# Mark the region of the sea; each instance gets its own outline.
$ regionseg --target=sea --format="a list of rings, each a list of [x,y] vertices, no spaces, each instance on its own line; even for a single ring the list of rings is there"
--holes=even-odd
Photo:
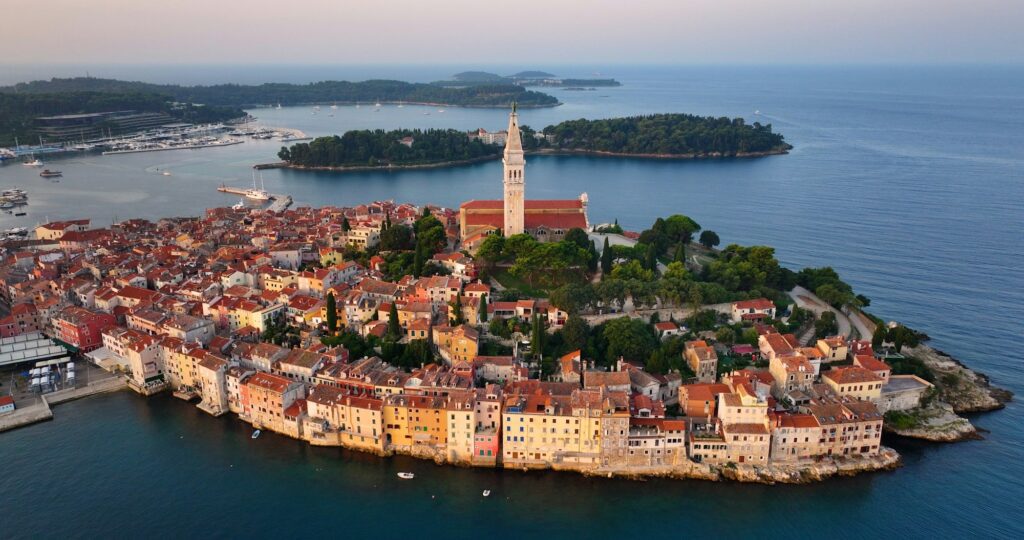
[[[568,119],[678,112],[733,117],[770,124],[795,147],[789,154],[756,159],[672,161],[586,157],[530,156],[525,172],[528,198],[589,198],[592,223],[617,221],[627,229],[643,230],[658,216],[685,213],[729,243],[771,245],[787,267],[830,266],[871,301],[870,312],[928,333],[934,345],[1019,395],[1024,391],[1021,348],[1024,284],[1024,66],[538,66],[559,75],[615,77],[623,85],[589,91],[547,90],[564,103],[560,107],[521,111],[521,123],[538,129]],[[594,479],[566,473],[471,470],[400,457],[384,459],[343,450],[314,448],[270,433],[251,441],[249,428],[234,418],[215,419],[176,399],[117,393],[57,406],[54,421],[0,434],[0,538],[190,537],[515,538],[535,537],[622,538],[689,536],[821,538],[901,537],[905,538],[1024,537],[1024,523],[1017,513],[1024,498],[1024,408],[1016,401],[1000,411],[972,416],[985,440],[945,445],[887,439],[905,458],[901,469],[798,486],[768,486],[694,481]],[[0,167],[0,187],[28,190],[27,216],[0,215],[0,230],[66,218],[90,217],[96,227],[122,219],[191,215],[238,201],[215,190],[218,185],[252,185],[252,164],[275,161],[280,141],[249,141],[233,147],[107,156],[43,157],[48,167],[64,171],[59,184],[38,178],[38,171],[13,162]],[[382,199],[456,207],[464,200],[501,197],[500,162],[438,170],[347,173],[265,170],[262,177],[269,192],[290,194],[298,205],[350,205]],[[300,129],[314,137],[352,129],[442,128],[499,130],[507,126],[507,110],[357,105],[251,109],[260,125]],[[443,79],[467,66],[88,66],[89,75],[188,84],[383,78],[424,81]],[[85,74],[81,66],[14,66],[0,72],[0,82]],[[397,471],[415,471],[415,481],[399,481]]]

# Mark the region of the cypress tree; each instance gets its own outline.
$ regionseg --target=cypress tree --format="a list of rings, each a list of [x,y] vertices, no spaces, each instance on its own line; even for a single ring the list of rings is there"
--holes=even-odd
[[[329,292],[327,296],[326,303],[327,316],[326,317],[328,331],[332,334],[336,332],[337,328],[336,300],[333,292]]]
[[[401,330],[399,322],[398,312],[396,303],[392,301],[389,312],[388,329],[387,333],[390,337],[397,339],[401,337]]]
[[[601,260],[601,265],[602,273],[607,274],[611,273],[612,267],[612,254],[609,245],[609,241],[607,237],[605,237],[604,242],[604,246],[602,251]]]
[[[451,323],[455,326],[460,325],[465,323],[465,319],[463,313],[463,308],[461,298],[461,293],[456,298],[452,305],[452,311],[451,318],[453,322]]]
[[[487,294],[481,296],[479,311],[480,311],[479,316],[480,321],[484,323],[488,322],[487,305]]]

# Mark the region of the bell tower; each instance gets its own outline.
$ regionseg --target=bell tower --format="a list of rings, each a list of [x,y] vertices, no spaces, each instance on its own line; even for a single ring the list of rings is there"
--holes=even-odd
[[[509,121],[503,159],[503,184],[504,188],[503,221],[504,225],[503,232],[506,237],[524,232],[524,216],[525,210],[524,203],[525,181],[524,175],[525,161],[518,122],[517,106],[513,103]]]

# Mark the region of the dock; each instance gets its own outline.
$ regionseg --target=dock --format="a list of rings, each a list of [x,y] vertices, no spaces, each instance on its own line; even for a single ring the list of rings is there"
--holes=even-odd
[[[13,412],[0,416],[0,432],[9,430],[53,419],[53,414],[51,406],[97,394],[121,390],[127,386],[124,380],[119,377],[111,377],[92,382],[88,385],[41,395],[39,401],[31,405],[20,407]]]
[[[293,204],[293,200],[290,195],[282,194],[277,194],[267,193],[271,204],[265,209],[274,212],[281,212],[287,209]],[[250,188],[241,188],[223,185],[217,187],[217,191],[241,196],[245,197]]]

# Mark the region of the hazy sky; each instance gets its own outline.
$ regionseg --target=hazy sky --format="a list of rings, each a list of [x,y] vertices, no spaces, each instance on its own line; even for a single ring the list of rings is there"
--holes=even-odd
[[[1,63],[296,63],[336,64],[397,63],[491,64],[628,63],[822,63],[963,62],[1018,63],[1024,60],[1024,0],[510,0],[292,0],[4,0],[0,29]]]

